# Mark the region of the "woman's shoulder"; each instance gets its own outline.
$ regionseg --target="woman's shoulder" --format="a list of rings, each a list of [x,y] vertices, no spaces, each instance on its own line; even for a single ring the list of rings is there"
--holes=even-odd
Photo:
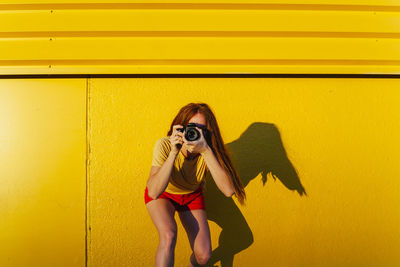
[[[171,145],[170,141],[169,136],[165,136],[160,138],[156,141],[156,146],[160,146],[164,148],[170,148],[171,146]]]
[[[170,145],[170,141],[169,136],[163,136],[165,137],[161,137],[159,140],[160,142],[165,143],[169,143]]]

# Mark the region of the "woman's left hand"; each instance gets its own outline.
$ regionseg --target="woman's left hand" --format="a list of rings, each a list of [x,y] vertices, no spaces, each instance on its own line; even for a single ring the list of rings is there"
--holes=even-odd
[[[194,141],[188,141],[183,134],[183,138],[185,145],[186,143],[187,150],[191,153],[202,153],[206,151],[209,147],[203,135],[203,130],[197,127],[196,128],[200,133],[200,137],[198,140]]]

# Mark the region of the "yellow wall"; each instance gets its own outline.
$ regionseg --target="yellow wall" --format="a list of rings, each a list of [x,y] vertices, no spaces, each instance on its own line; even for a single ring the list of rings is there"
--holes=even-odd
[[[165,135],[174,116],[180,107],[192,101],[208,102],[215,111],[224,138],[245,185],[248,198],[247,206],[242,207],[235,201],[225,198],[209,183],[206,199],[213,251],[222,245],[218,253],[214,251],[212,261],[223,260],[228,267],[234,255],[233,266],[394,266],[400,265],[399,249],[400,245],[400,180],[399,153],[400,81],[395,79],[351,79],[195,78],[155,78],[111,79],[91,79],[89,83],[90,153],[89,179],[90,185],[90,266],[153,266],[158,239],[156,230],[145,208],[143,194],[151,163],[152,149],[156,139]],[[186,266],[191,251],[185,232],[176,214],[179,228],[176,255],[176,266]],[[303,186],[307,194],[300,195]],[[267,178],[264,186],[262,174]]]
[[[1,266],[85,266],[85,257],[89,266],[153,266],[158,239],[156,231],[145,208],[143,194],[151,163],[151,155],[155,140],[165,134],[173,117],[181,106],[192,101],[203,101],[209,103],[217,116],[224,139],[246,188],[248,198],[247,205],[243,207],[234,200],[223,197],[208,176],[206,196],[207,212],[211,229],[213,253],[212,263],[221,266],[279,266],[396,266],[400,264],[400,223],[399,138],[400,96],[398,79],[236,78],[136,78],[114,79],[1,79],[0,104],[1,139],[0,200]],[[178,241],[176,249],[176,266],[186,266],[191,248],[177,215]],[[86,143],[89,159],[86,172]],[[86,107],[89,111],[86,125]]]
[[[86,79],[42,79],[12,80],[2,79],[0,83],[0,266],[9,267],[38,266],[85,266],[86,170]]]
[[[223,197],[209,178],[206,203],[212,233],[213,261],[218,266],[301,266],[400,266],[400,226],[399,135],[399,79],[332,78],[89,78],[95,74],[257,74],[400,74],[400,2],[396,0],[253,0],[204,0],[149,1],[131,0],[88,0],[83,3],[79,0],[0,0],[0,266],[153,266],[158,236],[145,208],[143,196],[155,140],[165,134],[172,119],[180,107],[191,101],[209,103],[217,115],[223,135],[248,194],[247,207],[236,206],[237,202]],[[176,250],[176,266],[187,266],[190,246],[179,222],[178,242]],[[48,79],[4,79],[3,75],[86,74],[80,78]]]

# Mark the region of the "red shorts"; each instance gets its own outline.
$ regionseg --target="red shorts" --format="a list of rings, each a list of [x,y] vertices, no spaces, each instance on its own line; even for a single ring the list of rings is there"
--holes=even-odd
[[[205,203],[203,193],[203,189],[201,185],[200,185],[198,189],[195,191],[191,193],[185,194],[175,194],[169,193],[164,191],[158,198],[164,198],[170,200],[170,201],[174,206],[177,211],[184,211],[188,210],[201,209],[205,210]],[[146,186],[144,197],[145,203],[146,204],[153,199],[148,195],[148,190]]]

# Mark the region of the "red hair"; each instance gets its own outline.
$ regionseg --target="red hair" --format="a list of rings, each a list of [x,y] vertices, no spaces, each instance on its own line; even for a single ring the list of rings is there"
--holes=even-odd
[[[246,196],[243,185],[233,165],[229,155],[222,139],[218,125],[217,121],[211,109],[207,104],[203,103],[189,103],[180,109],[180,110],[174,119],[167,134],[169,136],[172,134],[174,125],[186,125],[192,117],[198,113],[200,113],[205,117],[206,121],[206,127],[210,133],[209,138],[206,138],[207,143],[212,150],[217,159],[220,164],[229,175],[230,181],[234,189],[236,197],[241,205],[243,205],[246,198]]]

